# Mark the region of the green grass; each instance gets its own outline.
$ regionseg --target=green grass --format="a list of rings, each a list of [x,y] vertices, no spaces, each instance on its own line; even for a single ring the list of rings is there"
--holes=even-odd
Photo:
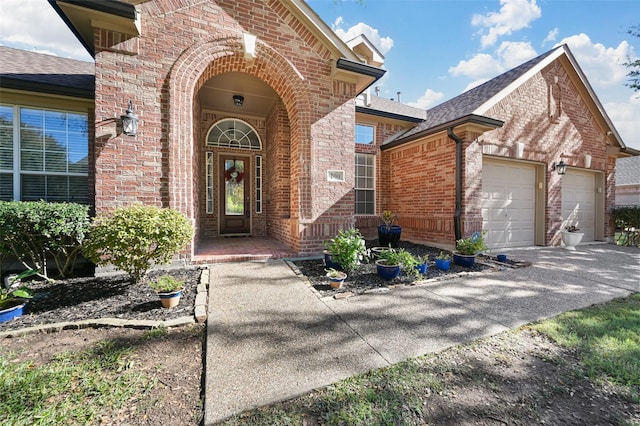
[[[595,306],[582,310],[569,312],[535,325],[535,329],[546,334],[561,346],[577,351],[582,367],[590,378],[600,384],[613,386],[632,402],[640,402],[640,294],[635,294],[627,298],[615,300],[604,305]]]
[[[103,341],[95,345],[92,349],[77,353],[66,352],[59,355],[46,365],[34,365],[30,360],[22,360],[15,354],[0,354],[0,424],[23,425],[80,424],[97,424],[101,415],[122,407],[144,396],[145,392],[153,386],[152,380],[134,371],[134,364],[131,358],[132,348],[120,348],[110,341]]]
[[[438,353],[410,360],[385,368],[349,378],[298,398],[249,411],[227,420],[224,425],[302,425],[307,417],[319,420],[321,424],[336,425],[409,425],[420,424],[423,410],[430,394],[440,393],[445,394],[451,391],[451,383],[462,377],[472,378],[477,382],[483,382],[482,373],[467,365],[452,364],[439,358]],[[634,403],[639,401],[640,379],[640,293],[627,298],[616,300],[606,304],[565,314],[530,326],[554,339],[560,345],[572,349],[578,357],[580,364],[577,368],[601,386],[615,386],[617,391]],[[500,352],[509,348],[496,348],[495,361],[504,365],[509,358]],[[545,391],[562,394],[567,390],[563,387],[559,389],[552,388]],[[564,364],[564,359],[554,359],[554,364]]]

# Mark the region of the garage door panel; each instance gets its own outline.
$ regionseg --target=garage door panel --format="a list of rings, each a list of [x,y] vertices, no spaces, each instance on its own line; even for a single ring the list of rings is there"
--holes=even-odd
[[[573,225],[577,226],[584,235],[582,241],[593,241],[595,238],[596,184],[595,176],[593,173],[573,171],[574,172],[567,172],[562,178],[562,212],[563,226]]]
[[[483,229],[488,232],[486,240],[489,248],[525,246],[533,245],[535,240],[535,167],[523,163],[515,165],[500,164],[496,162],[486,162],[483,166],[482,199]]]

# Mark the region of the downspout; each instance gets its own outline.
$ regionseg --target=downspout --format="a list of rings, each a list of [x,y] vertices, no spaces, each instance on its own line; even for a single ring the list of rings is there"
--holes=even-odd
[[[447,136],[456,143],[456,187],[454,221],[454,232],[456,241],[462,238],[461,217],[462,215],[462,185],[463,181],[462,176],[462,154],[463,140],[453,133],[453,127],[447,127]]]

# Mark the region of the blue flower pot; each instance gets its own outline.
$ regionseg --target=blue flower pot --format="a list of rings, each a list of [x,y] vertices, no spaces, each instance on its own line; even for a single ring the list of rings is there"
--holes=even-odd
[[[387,247],[398,248],[399,243],[401,236],[402,230],[401,226],[397,225],[385,226],[387,225],[378,225],[378,233],[379,243],[381,247]]]
[[[326,267],[330,269],[331,268],[338,270],[341,270],[341,266],[338,262],[333,261],[331,252],[325,251],[323,252],[324,256],[324,262]]]
[[[376,260],[376,266],[378,275],[384,280],[389,281],[399,276],[400,272],[400,265],[386,265],[386,260]]]
[[[426,274],[428,267],[428,266],[425,262],[424,264],[420,264],[415,267],[417,271],[421,274]]]
[[[474,265],[476,256],[474,255],[463,255],[454,253],[453,256],[454,263],[457,265],[465,267],[471,267]]]
[[[20,316],[23,315],[26,304],[27,303],[24,303],[8,308],[0,310],[0,323],[8,321]]]
[[[435,263],[437,268],[438,269],[442,271],[448,271],[450,268],[450,259],[436,259]]]

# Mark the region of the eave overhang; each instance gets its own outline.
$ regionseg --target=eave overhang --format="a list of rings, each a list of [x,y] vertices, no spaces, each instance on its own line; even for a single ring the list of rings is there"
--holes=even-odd
[[[449,128],[453,129],[464,127],[463,131],[473,131],[479,133],[483,133],[503,126],[504,121],[495,119],[489,117],[471,114],[424,130],[405,138],[400,138],[381,146],[381,150],[387,150],[402,145],[442,132],[446,132]]]
[[[408,116],[400,114],[383,111],[361,106],[356,106],[356,113],[360,113],[379,117],[413,123],[419,123],[423,121],[423,118]]]
[[[140,35],[141,30],[139,16],[135,6],[125,2],[114,0],[48,0],[50,4],[90,54],[95,58],[94,35],[93,27],[104,28],[130,35],[134,37]]]
[[[3,75],[2,78],[2,89],[10,89],[23,91],[66,96],[93,100],[95,97],[95,93],[94,89],[86,89],[77,87],[60,85],[48,83],[32,81],[28,81],[23,79],[14,78]]]
[[[332,76],[339,79],[352,82],[356,84],[357,95],[361,93],[378,80],[386,73],[386,70],[376,67],[357,61],[341,57],[334,62],[332,68]]]

